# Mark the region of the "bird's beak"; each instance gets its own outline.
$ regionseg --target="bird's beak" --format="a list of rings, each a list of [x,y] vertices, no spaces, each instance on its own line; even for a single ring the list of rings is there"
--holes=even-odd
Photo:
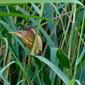
[[[19,37],[22,37],[20,33],[18,32],[8,32],[11,34],[15,35]]]
[[[16,34],[16,32],[9,32],[9,34]]]

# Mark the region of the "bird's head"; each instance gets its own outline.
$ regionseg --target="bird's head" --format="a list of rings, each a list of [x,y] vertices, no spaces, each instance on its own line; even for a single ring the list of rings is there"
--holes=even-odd
[[[26,29],[24,30],[21,31],[21,30],[14,32],[10,32],[8,33],[13,34],[17,36],[23,40],[25,38],[29,36],[30,37],[32,37],[28,35],[30,35],[34,36],[35,32],[35,30],[33,29]]]

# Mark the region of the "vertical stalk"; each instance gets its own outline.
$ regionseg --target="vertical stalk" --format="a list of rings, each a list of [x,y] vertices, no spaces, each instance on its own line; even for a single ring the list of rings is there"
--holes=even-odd
[[[71,49],[73,40],[74,32],[75,25],[75,21],[76,9],[76,4],[74,4],[72,8],[73,12],[73,16],[72,27],[70,36],[69,41],[69,48],[68,53],[68,57],[70,60],[71,53]]]
[[[84,23],[85,11],[84,14],[82,23],[80,36],[78,47],[77,54],[77,58],[75,63],[74,74],[74,79],[76,75],[77,65],[78,67],[77,61],[79,57],[80,49],[82,38],[83,33]]]
[[[34,53],[35,48],[36,44],[36,40],[40,26],[41,20],[40,18],[37,23],[36,32],[35,39],[34,40],[33,47],[31,53],[32,56]],[[42,2],[41,7],[41,11],[40,9],[41,13],[40,11],[40,17],[42,17],[44,5]]]

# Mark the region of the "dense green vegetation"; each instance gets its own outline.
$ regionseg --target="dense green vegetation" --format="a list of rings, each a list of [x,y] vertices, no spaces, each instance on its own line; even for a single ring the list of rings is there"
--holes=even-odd
[[[75,85],[85,85],[85,36],[85,11],[84,0],[80,0],[81,2],[77,0],[60,0],[60,3],[50,3],[38,3],[18,4],[10,4],[0,5],[0,85]],[[36,31],[40,36],[42,38],[43,44],[43,50],[41,54],[39,55],[30,55],[31,52],[29,48],[24,44],[20,38],[14,35],[10,34],[10,32],[15,32],[19,30],[24,30],[24,27],[26,27],[29,26],[34,27]],[[28,63],[28,58],[32,56],[32,60],[31,63]]]

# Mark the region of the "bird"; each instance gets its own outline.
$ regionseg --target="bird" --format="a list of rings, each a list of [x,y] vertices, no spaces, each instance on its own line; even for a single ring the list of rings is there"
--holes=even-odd
[[[15,35],[20,38],[25,45],[30,49],[31,52],[32,50],[34,41],[34,39],[36,43],[35,44],[34,53],[32,54],[41,54],[42,52],[42,40],[39,34],[38,35],[33,27],[27,27],[23,30],[21,30],[14,32],[10,32],[10,33]],[[36,39],[35,37],[36,35]]]

